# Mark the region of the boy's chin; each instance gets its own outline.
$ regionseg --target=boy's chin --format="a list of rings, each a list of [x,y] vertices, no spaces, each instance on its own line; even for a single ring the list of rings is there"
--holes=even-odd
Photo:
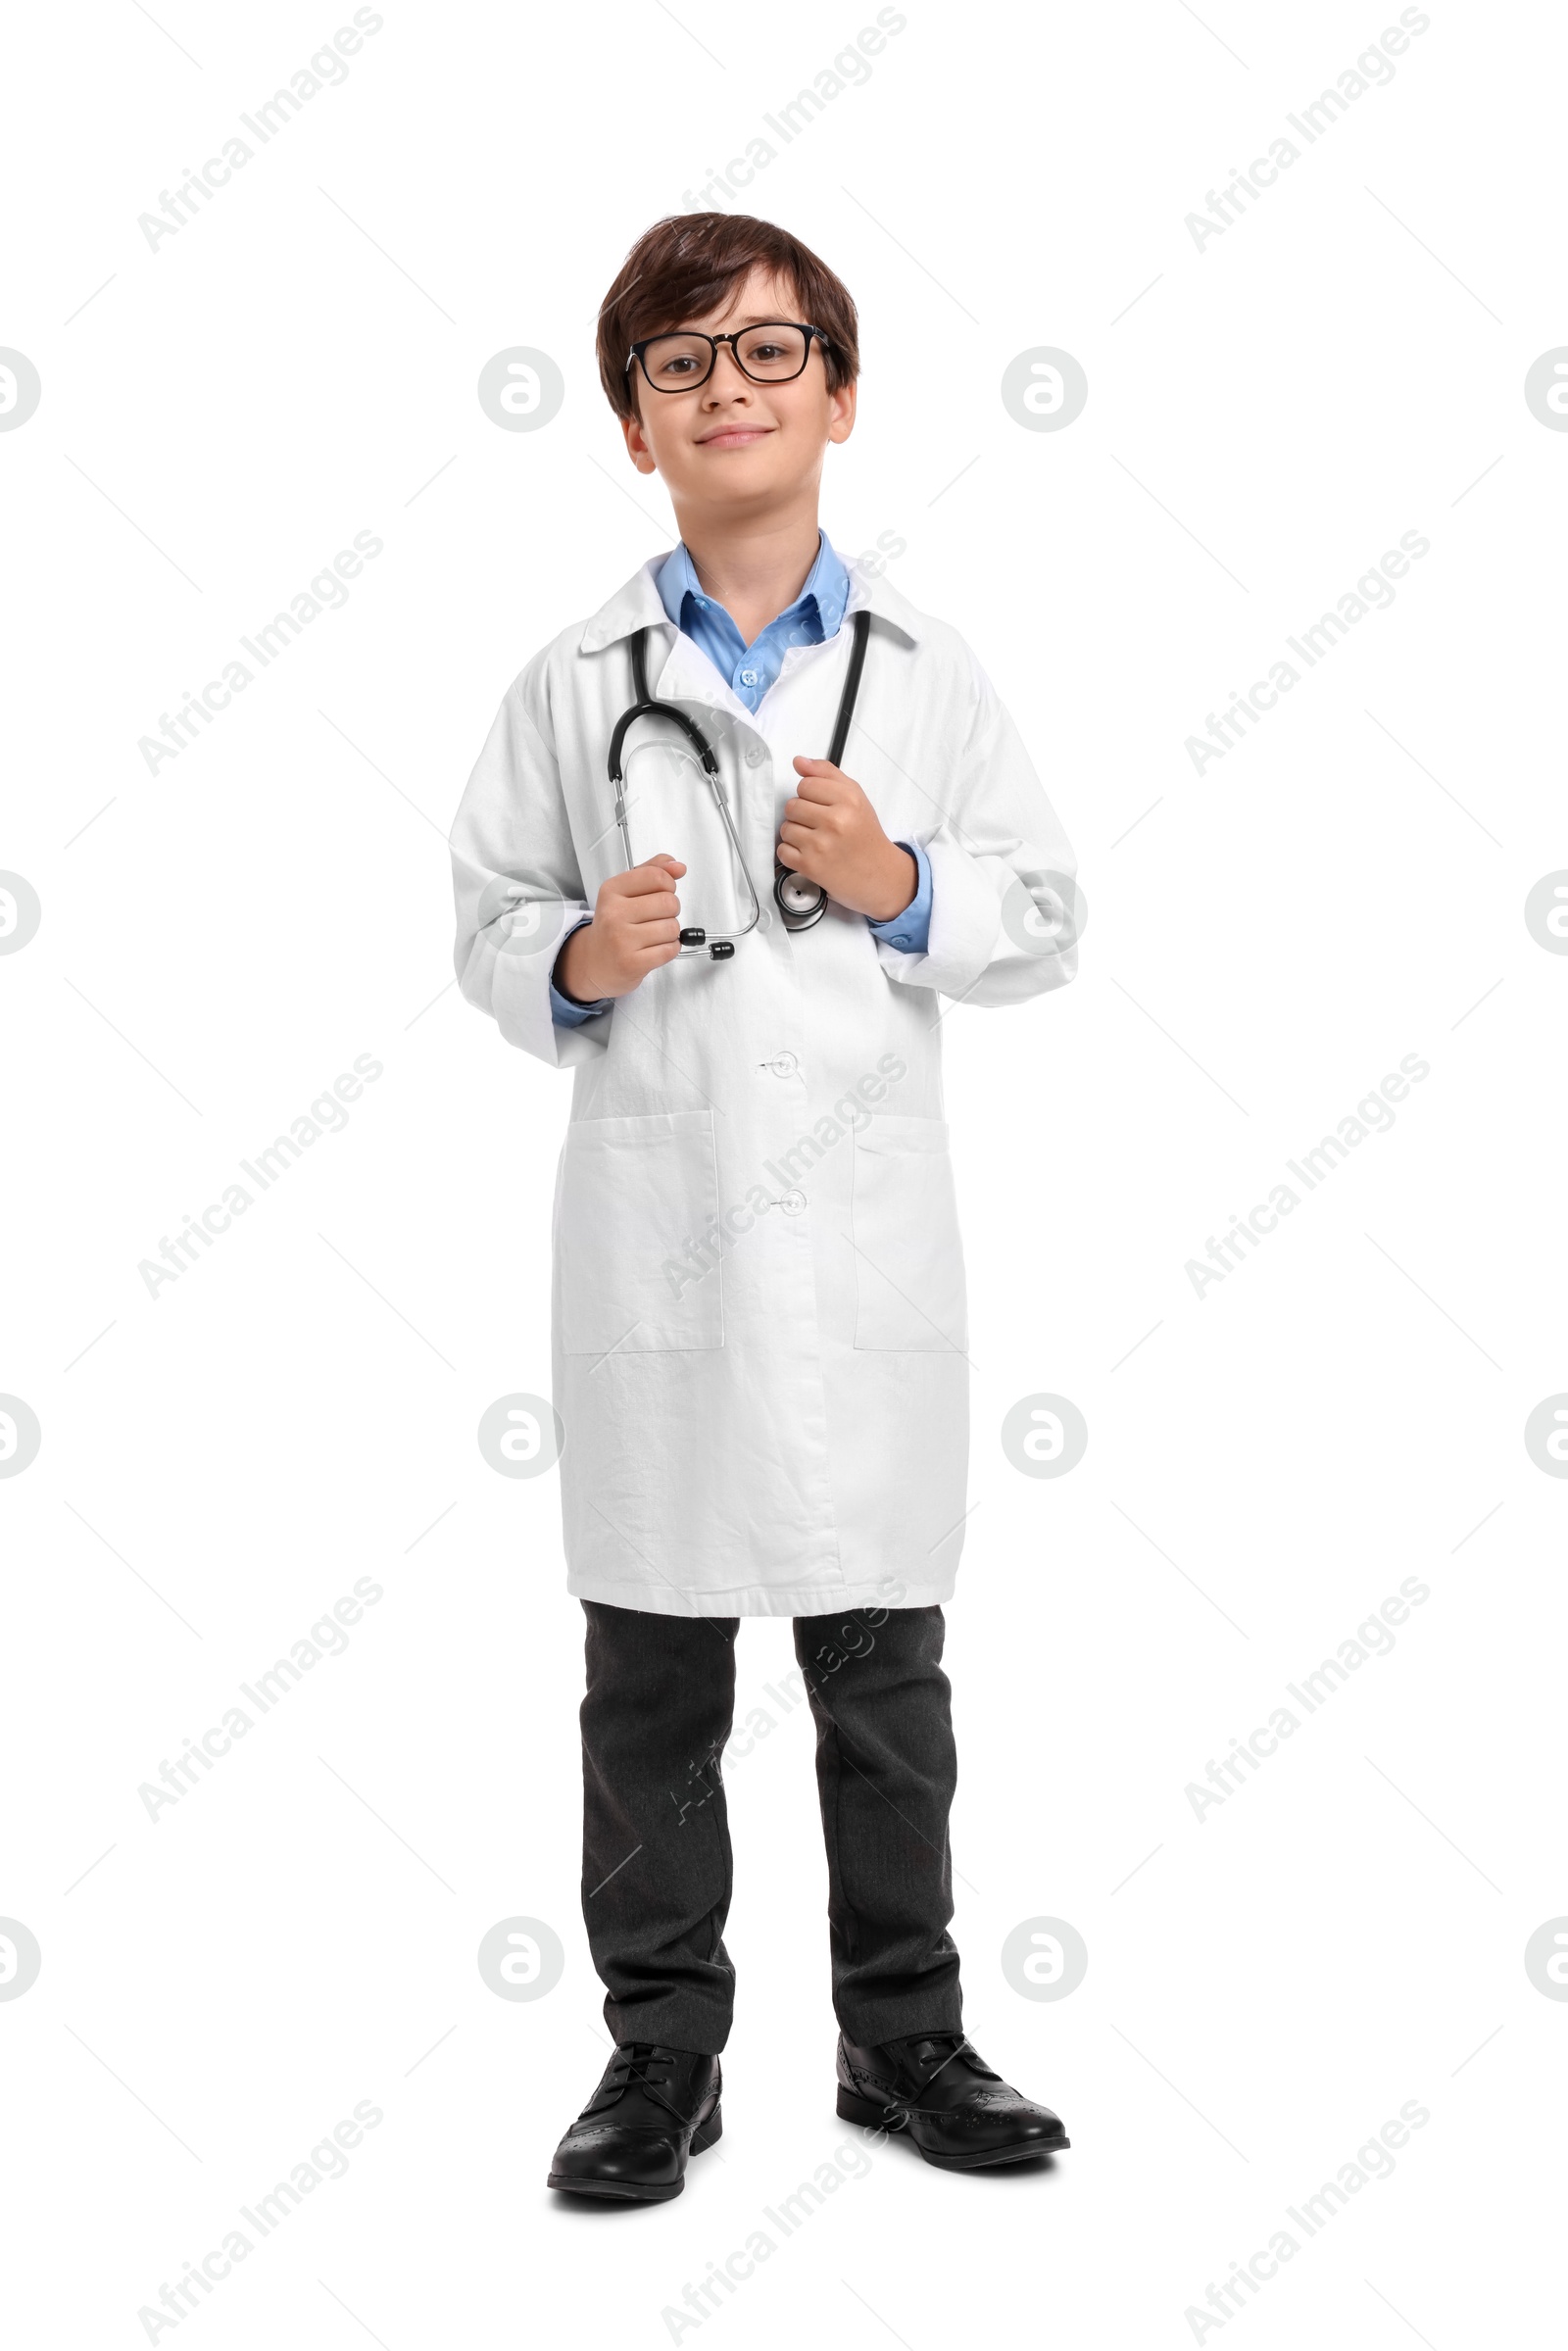
[[[714,506],[754,504],[759,498],[787,496],[801,488],[810,475],[799,476],[794,468],[781,467],[776,462],[736,452],[727,459],[710,460],[696,467],[690,479],[690,495]]]

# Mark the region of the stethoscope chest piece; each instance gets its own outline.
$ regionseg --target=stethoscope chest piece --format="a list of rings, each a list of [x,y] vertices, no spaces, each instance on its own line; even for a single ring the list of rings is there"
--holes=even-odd
[[[829,896],[822,887],[782,864],[776,864],[773,895],[788,930],[795,932],[809,928],[825,914]]]

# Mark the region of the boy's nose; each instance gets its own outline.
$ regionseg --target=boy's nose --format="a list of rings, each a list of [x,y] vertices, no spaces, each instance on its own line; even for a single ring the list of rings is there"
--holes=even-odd
[[[716,353],[714,366],[705,388],[709,394],[710,404],[720,384],[721,371],[727,368],[729,380],[722,396],[733,400],[737,395],[750,398],[752,387],[750,380],[739,366],[732,345],[720,344]]]

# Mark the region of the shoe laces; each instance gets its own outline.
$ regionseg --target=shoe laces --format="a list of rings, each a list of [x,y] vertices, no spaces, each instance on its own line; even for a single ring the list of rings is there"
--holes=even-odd
[[[925,2069],[927,2084],[956,2057],[965,2056],[978,2067],[983,2063],[963,2033],[917,2034],[903,2044],[911,2063]]]
[[[919,2087],[896,2096],[883,2107],[890,2129],[906,2128],[913,2115],[934,2113],[941,2110],[924,2107],[920,2101],[936,2080],[956,2059],[962,2058],[976,2073],[990,2080],[1000,2079],[983,2060],[963,2033],[917,2034],[900,2044],[910,2067],[920,2074]]]
[[[669,2087],[674,2078],[677,2052],[656,2043],[633,2042],[618,2045],[588,2111],[612,2102],[629,2087],[643,2087],[657,2104],[665,2105],[669,2102],[659,2094]]]

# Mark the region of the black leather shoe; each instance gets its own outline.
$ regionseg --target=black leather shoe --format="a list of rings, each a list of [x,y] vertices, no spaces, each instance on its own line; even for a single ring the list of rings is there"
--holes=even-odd
[[[717,2058],[642,2041],[618,2045],[593,2097],[558,2146],[547,2181],[552,2189],[606,2198],[636,2201],[667,2201],[682,2192],[688,2154],[706,2149],[721,2136],[721,2075]]]
[[[1070,2144],[1061,2121],[1052,2110],[1026,2099],[986,2065],[963,2034],[948,2033],[917,2035],[873,2047],[859,2047],[839,2036],[837,2112],[841,2118],[873,2128],[907,2131],[925,2162],[948,2169],[972,2169],[1022,2161],[1064,2149]]]

